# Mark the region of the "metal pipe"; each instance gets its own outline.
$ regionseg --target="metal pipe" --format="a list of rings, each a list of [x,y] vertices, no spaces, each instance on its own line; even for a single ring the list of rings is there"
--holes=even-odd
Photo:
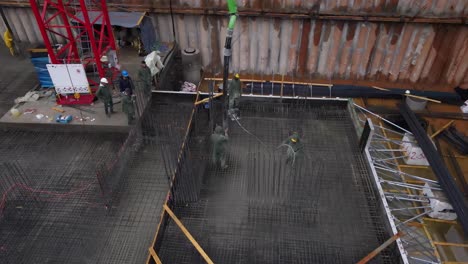
[[[395,211],[410,210],[414,210],[428,208],[432,208],[429,206],[421,206],[419,207],[410,207],[404,208],[390,209],[391,211]]]
[[[229,74],[229,66],[230,60],[232,53],[231,45],[232,37],[236,20],[237,12],[237,8],[235,0],[228,0],[228,6],[230,18],[227,31],[226,36],[224,51],[224,60],[223,83],[223,97],[224,101],[223,108],[223,127],[225,130],[228,129],[228,115],[227,111],[228,99],[227,91],[228,87],[227,83]]]
[[[416,184],[412,184],[400,182],[389,181],[387,180],[381,179],[381,182],[384,182],[389,184],[403,187],[407,187],[413,189],[419,190],[423,190],[425,187]],[[433,187],[431,185],[430,189],[437,190],[442,190],[441,188]]]
[[[419,180],[428,182],[439,185],[438,181],[428,179],[413,175],[401,171],[397,171],[392,169],[388,167],[380,167],[376,166],[375,168],[377,169],[384,170],[386,171],[395,173],[400,175],[401,174],[402,174],[409,177]]]
[[[405,221],[398,224],[397,226],[400,226],[412,221],[418,218],[428,214],[434,211],[432,210],[427,211],[425,212],[415,216]]]
[[[388,120],[366,109],[360,106],[355,103],[353,103],[355,107],[359,108],[359,109],[368,113],[390,124],[398,128],[403,131],[412,135],[413,134],[409,131],[403,128]]]

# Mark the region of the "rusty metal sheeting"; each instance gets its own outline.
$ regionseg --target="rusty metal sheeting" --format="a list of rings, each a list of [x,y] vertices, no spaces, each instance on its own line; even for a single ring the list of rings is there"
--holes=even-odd
[[[334,0],[320,1],[322,0],[311,0],[307,1],[295,0],[238,0],[239,11],[254,11],[292,13],[318,13],[341,14],[370,14],[416,16],[436,16],[440,17],[463,16],[467,6],[466,0],[350,0],[346,1]],[[213,11],[218,10],[226,10],[227,6],[226,1],[222,0],[172,0],[174,9],[201,9]],[[107,0],[108,4],[112,6],[128,7],[133,8],[165,9],[169,8],[169,0]],[[17,4],[28,4],[28,0],[3,0],[2,3]]]
[[[241,16],[233,38],[233,53],[231,69],[246,74],[286,76],[290,80],[303,80],[313,79],[352,80],[427,85],[423,89],[431,90],[436,85],[445,89],[468,82],[468,63],[462,63],[468,61],[468,27],[460,25],[448,25],[401,23],[384,23],[303,19],[288,19]],[[221,73],[223,39],[227,25],[227,19],[222,16],[200,15],[184,15],[176,14],[174,17],[177,40],[182,48],[195,47],[201,50],[203,64],[205,71],[215,74]],[[42,42],[30,9],[12,8],[4,8],[13,28],[13,33],[20,41],[33,43]],[[149,13],[157,31],[157,38],[164,42],[173,40],[170,14]],[[464,1],[455,0],[448,2],[433,0],[425,4],[442,14],[445,8],[455,12]],[[222,1],[173,1],[175,5],[188,7],[205,5],[209,2],[215,7],[224,5]],[[271,1],[241,1],[240,5],[266,9]],[[292,5],[293,1],[276,1],[278,8],[286,8]],[[399,3],[398,8],[411,11],[414,7],[408,8],[406,3]],[[162,8],[168,5],[168,1],[154,1]],[[305,3],[314,1],[295,1],[300,8],[304,8]],[[335,8],[327,1],[324,8]],[[374,3],[387,1],[369,1]],[[359,6],[366,6],[361,1]],[[137,4],[135,0],[129,4]]]
[[[415,24],[318,21],[314,20],[293,20],[262,18],[241,18],[234,32],[233,54],[231,69],[243,73],[262,75],[283,74],[293,78],[310,79],[340,79],[382,81],[388,82],[442,84],[459,85],[467,75],[468,65],[463,61],[468,61],[468,28],[461,26],[439,26]],[[203,64],[207,72],[220,73],[222,62],[222,37],[225,33],[227,19],[210,16],[175,16],[176,38],[182,47],[195,47],[201,50]],[[169,15],[154,15],[153,20],[161,41],[172,41]]]

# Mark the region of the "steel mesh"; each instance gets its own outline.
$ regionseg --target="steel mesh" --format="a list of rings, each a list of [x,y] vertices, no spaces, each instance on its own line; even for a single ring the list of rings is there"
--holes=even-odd
[[[183,152],[196,153],[197,163],[206,162],[205,169],[198,173],[183,174],[192,168],[192,163],[185,159],[180,160],[181,173],[176,175],[177,183],[182,186],[188,177],[186,189],[180,187],[173,190],[173,197],[170,201],[175,213],[215,263],[352,263],[358,261],[385,241],[389,236],[385,230],[380,208],[366,165],[358,148],[356,135],[346,107],[346,102],[293,100],[280,103],[254,102],[244,102],[241,107],[241,120],[230,122],[228,168],[224,170],[210,165],[210,149],[207,142],[209,131],[195,129],[189,133],[188,146]],[[157,251],[163,263],[204,263],[200,256],[172,220],[165,219],[157,243]],[[304,143],[304,157],[293,165],[286,163],[285,149],[277,148],[292,131],[298,131]],[[371,263],[393,263],[398,262],[394,247],[389,247]],[[196,199],[188,199],[185,192],[190,186],[194,189],[199,187],[192,182],[201,182]],[[204,110],[198,109],[194,117],[195,125],[207,120],[198,116]],[[213,117],[219,122],[219,113]]]
[[[7,193],[4,205],[0,211],[0,263],[140,263],[144,262],[160,216],[160,208],[166,196],[169,184],[160,147],[161,142],[169,140],[180,146],[191,109],[192,101],[178,103],[174,106],[163,98],[158,97],[149,108],[130,135],[125,133],[93,132],[64,132],[51,130],[46,132],[25,131],[16,129],[0,131],[0,195]],[[158,126],[171,128],[174,132],[169,139],[160,137],[157,130]],[[110,172],[98,178],[97,174],[102,173],[103,167]],[[17,183],[19,187],[9,191]],[[175,131],[182,131],[178,135]]]

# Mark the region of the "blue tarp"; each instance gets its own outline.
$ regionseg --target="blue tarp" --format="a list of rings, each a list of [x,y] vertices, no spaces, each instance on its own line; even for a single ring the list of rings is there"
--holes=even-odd
[[[51,78],[47,69],[46,65],[50,63],[48,57],[38,57],[36,58],[31,58],[31,61],[34,66],[37,73],[40,84],[42,88],[49,88],[53,87],[53,84]]]
[[[151,20],[149,17],[145,16],[145,12],[109,12],[109,16],[110,22],[112,26],[118,26],[126,28],[132,28],[139,27],[141,31],[141,40],[146,52],[149,53],[152,51],[156,50],[156,34]],[[96,22],[95,19],[99,16],[100,12],[90,11],[88,13],[91,21],[95,21],[95,23],[94,24],[98,25],[102,24],[102,18],[99,18]],[[82,12],[77,12],[76,17],[81,20],[83,20],[83,16]]]
[[[146,12],[108,12],[111,25],[114,26],[119,26],[127,28],[132,28],[140,26],[140,24]],[[93,11],[89,11],[88,13],[90,21],[94,21],[98,17],[101,12]],[[81,20],[84,20],[82,12],[77,12],[76,17]],[[102,18],[99,18],[94,24],[98,25],[102,24]],[[78,23],[79,21],[74,20]]]
[[[142,22],[140,26],[141,32],[140,37],[141,35],[141,39],[144,48],[147,53],[151,53],[153,51],[157,49],[156,44],[156,36],[154,28],[151,19],[147,17],[145,17]]]

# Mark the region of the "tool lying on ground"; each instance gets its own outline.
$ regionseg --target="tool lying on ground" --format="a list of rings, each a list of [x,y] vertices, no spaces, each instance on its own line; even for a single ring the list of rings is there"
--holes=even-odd
[[[72,121],[73,117],[70,115],[64,116],[60,115],[56,115],[56,117],[55,118],[57,123],[62,123],[67,124]]]
[[[80,111],[89,113],[96,114],[96,111],[95,111],[88,109],[84,109],[80,107],[73,105],[66,105],[66,107],[70,107],[76,109]]]
[[[61,109],[60,109],[56,107],[52,107],[51,109],[58,112],[63,113],[66,111]]]

